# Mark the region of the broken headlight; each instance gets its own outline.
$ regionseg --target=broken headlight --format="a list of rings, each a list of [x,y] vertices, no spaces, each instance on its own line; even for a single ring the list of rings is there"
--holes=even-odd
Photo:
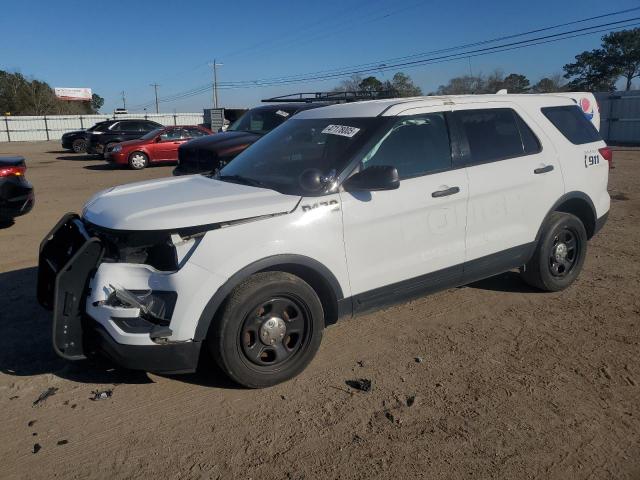
[[[105,250],[103,261],[115,263],[132,263],[149,265],[160,271],[176,271],[182,266],[197,247],[207,230],[213,229],[209,227],[202,227],[202,232],[195,229],[186,229],[174,232],[166,231],[121,231],[106,229],[92,225],[87,225],[87,229],[91,234],[100,238],[104,244]]]

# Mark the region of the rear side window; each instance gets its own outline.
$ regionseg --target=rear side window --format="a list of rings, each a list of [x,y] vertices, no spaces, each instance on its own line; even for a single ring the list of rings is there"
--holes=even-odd
[[[403,119],[395,123],[392,127],[363,159],[364,168],[374,165],[394,166],[398,171],[400,179],[413,177],[450,169],[452,161],[448,130],[444,114],[438,113],[417,116]]]
[[[599,133],[592,123],[586,118],[578,106],[560,106],[558,107],[546,107],[541,109],[542,112],[561,133],[572,143],[578,145],[600,141],[602,139]]]
[[[468,140],[472,164],[478,164],[502,160],[537,153],[541,150],[540,144],[535,135],[524,121],[512,109],[503,108],[499,109],[486,109],[459,111],[454,113]]]

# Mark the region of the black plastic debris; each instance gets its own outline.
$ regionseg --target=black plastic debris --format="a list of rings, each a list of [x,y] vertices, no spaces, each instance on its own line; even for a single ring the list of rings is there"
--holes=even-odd
[[[38,453],[39,450],[40,452],[41,447],[42,446],[38,443],[33,444],[32,453]]]
[[[410,395],[406,397],[406,404],[409,408],[410,407],[415,403],[416,396],[414,395]]]
[[[394,415],[390,412],[389,411],[385,411],[384,414],[385,416],[390,422],[395,423],[395,419]]]
[[[54,395],[58,390],[58,388],[54,387],[49,387],[48,389],[41,393],[39,397],[33,402],[33,406],[35,406],[39,404],[44,402],[45,400]]]
[[[31,427],[36,423],[36,420],[32,420],[28,422],[28,426]]]
[[[371,391],[372,387],[372,381],[369,379],[360,378],[355,380],[348,380],[344,383],[350,387],[360,391],[367,392]]]
[[[65,445],[69,443],[68,440],[64,439],[63,440],[59,440],[57,443],[58,446]]]
[[[113,389],[109,389],[105,390],[96,390],[91,392],[93,396],[89,398],[91,399],[89,400],[95,401],[107,399],[111,397],[113,393]]]

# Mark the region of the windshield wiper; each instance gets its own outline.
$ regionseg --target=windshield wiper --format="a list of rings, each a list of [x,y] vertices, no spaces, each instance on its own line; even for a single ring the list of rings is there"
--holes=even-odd
[[[228,181],[234,183],[244,184],[246,185],[265,188],[270,188],[262,182],[258,180],[246,177],[239,175],[236,174],[232,175],[218,175],[213,178],[223,181]]]

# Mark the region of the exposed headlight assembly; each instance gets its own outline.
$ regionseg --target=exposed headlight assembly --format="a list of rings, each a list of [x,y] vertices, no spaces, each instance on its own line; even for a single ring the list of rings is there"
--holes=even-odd
[[[197,247],[207,231],[218,227],[216,226],[207,226],[192,228],[176,231],[122,231],[106,229],[89,224],[87,228],[90,233],[101,239],[105,249],[104,262],[145,264],[151,266],[160,271],[177,271],[183,266]]]

